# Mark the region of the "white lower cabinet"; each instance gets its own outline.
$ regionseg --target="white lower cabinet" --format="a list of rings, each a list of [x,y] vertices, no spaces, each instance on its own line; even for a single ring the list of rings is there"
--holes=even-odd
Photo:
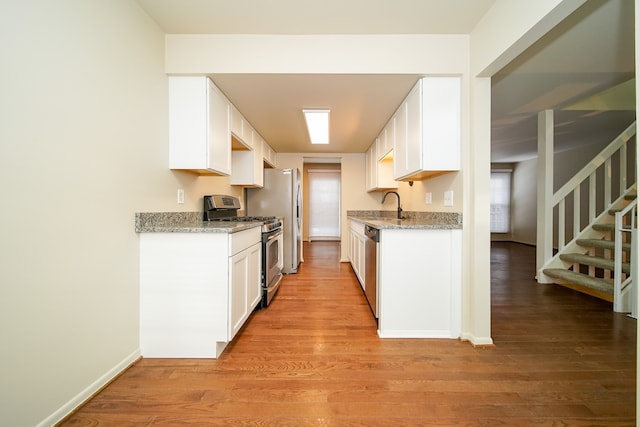
[[[234,233],[140,233],[140,348],[143,357],[174,358],[217,358],[242,326],[260,301],[261,283],[261,258],[260,227]]]
[[[382,229],[380,233],[378,264],[378,298],[379,304],[378,335],[383,338],[459,338],[461,331],[461,230],[457,229],[418,230],[396,229]]]
[[[349,241],[349,256],[350,262],[358,280],[359,280],[361,286],[364,290],[365,282],[365,243],[367,238],[364,234],[364,225],[355,221],[351,220],[349,222],[350,226]]]
[[[229,267],[231,275],[230,280],[231,295],[230,296],[230,312],[229,331],[228,336],[232,339],[243,325],[257,304],[260,300],[260,286],[255,286],[255,281],[256,277],[260,278],[261,260],[261,244],[259,243],[232,256],[229,260]]]

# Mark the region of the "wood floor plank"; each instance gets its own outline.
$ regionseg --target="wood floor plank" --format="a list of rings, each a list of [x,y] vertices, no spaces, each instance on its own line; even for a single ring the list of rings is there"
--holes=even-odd
[[[339,262],[339,243],[329,242],[305,243],[305,261],[297,274],[285,276],[280,290],[269,308],[256,311],[219,359],[142,359],[60,425],[67,426],[444,426],[635,426],[636,320],[612,311],[611,304],[560,286],[538,285],[534,280],[535,250],[528,246],[509,243],[493,243],[491,252],[492,334],[495,346],[476,348],[460,340],[378,339],[375,322],[350,265]]]

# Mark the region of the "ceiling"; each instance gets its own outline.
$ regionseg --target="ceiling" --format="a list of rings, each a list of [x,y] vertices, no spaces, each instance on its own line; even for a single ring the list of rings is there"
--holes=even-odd
[[[546,109],[563,109],[556,113],[556,145],[559,150],[612,138],[635,119],[634,81],[634,2],[630,0],[591,0],[492,78],[492,162],[515,162],[535,157],[537,136],[536,112]],[[277,152],[365,152],[420,75],[217,74],[210,76],[254,127]],[[167,34],[468,34],[496,0],[325,0],[316,3],[297,0],[137,0],[142,7]],[[310,146],[301,109],[314,108],[331,108],[331,144],[324,146]],[[595,113],[593,105],[604,112]]]

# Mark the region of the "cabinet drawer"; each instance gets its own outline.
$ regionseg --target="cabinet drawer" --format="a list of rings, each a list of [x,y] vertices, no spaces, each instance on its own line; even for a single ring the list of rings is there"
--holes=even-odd
[[[364,224],[351,220],[350,223],[350,229],[359,234],[364,236],[364,228],[365,228]]]
[[[234,255],[243,250],[244,250],[257,243],[261,241],[261,234],[260,227],[256,227],[254,228],[236,233],[230,234],[229,248],[229,252],[230,256]]]

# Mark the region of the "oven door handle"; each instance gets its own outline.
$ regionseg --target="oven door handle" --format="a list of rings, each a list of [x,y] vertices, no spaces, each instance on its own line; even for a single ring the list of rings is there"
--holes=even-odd
[[[267,237],[267,241],[270,241],[276,238],[277,238],[283,234],[283,232],[284,231],[280,230],[275,233],[271,234]]]

